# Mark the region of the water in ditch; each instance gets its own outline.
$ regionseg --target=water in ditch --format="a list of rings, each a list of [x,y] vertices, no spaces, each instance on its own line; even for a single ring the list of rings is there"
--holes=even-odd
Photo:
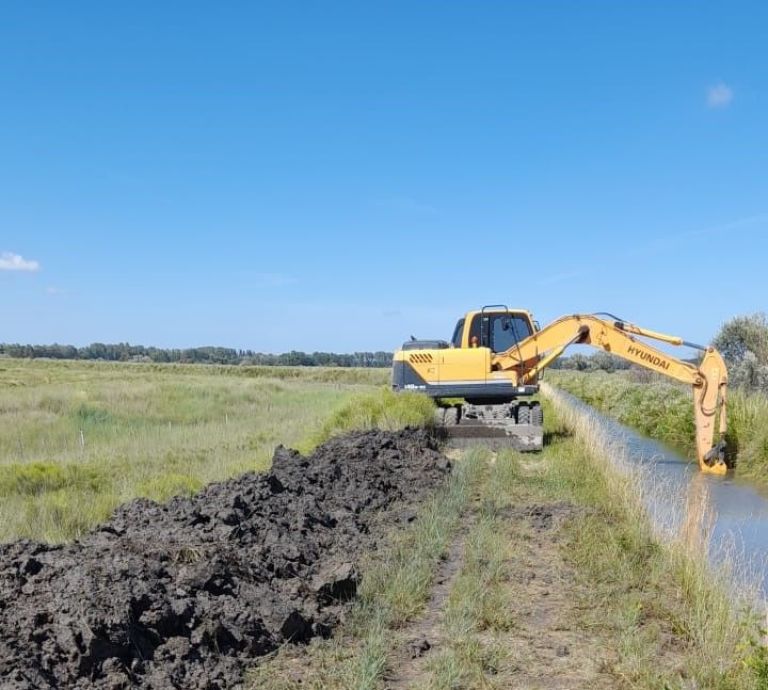
[[[709,540],[709,558],[716,567],[726,562],[734,567],[733,577],[762,600],[768,602],[768,494],[747,483],[729,476],[721,477],[701,473],[696,464],[658,441],[645,437],[598,412],[575,397],[561,391],[576,408],[590,415],[609,438],[626,449],[626,459],[631,465],[640,469],[637,475],[641,483],[645,503],[654,525],[665,535],[678,535],[690,523],[703,524]]]

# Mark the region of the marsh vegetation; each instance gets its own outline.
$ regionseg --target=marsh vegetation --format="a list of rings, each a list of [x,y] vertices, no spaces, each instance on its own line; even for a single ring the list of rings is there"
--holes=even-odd
[[[355,403],[355,415],[368,408],[367,420],[344,412],[345,404],[369,393],[378,393],[384,372],[379,370],[90,363],[0,359],[0,541],[23,537],[55,542],[75,538],[106,517],[122,502],[141,496],[161,501],[175,495],[189,495],[210,482],[225,479],[243,471],[266,469],[277,444],[307,447],[345,425],[374,425],[377,410]],[[390,412],[388,426],[397,425]]]

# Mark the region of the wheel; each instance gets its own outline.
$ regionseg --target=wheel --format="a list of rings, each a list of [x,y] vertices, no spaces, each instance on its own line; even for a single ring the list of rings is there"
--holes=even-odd
[[[534,425],[541,426],[543,425],[543,409],[539,403],[535,403],[531,406],[530,415],[530,423]]]
[[[531,424],[530,418],[531,410],[528,403],[520,402],[517,407],[517,424]]]
[[[459,421],[459,411],[457,407],[450,407],[445,409],[444,418],[444,426],[456,426]]]

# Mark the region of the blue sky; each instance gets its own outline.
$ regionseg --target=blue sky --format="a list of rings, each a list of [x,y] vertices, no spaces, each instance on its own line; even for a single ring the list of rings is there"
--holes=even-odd
[[[652,328],[706,342],[729,316],[766,309],[768,290],[768,3],[684,2],[409,2],[266,3],[140,2],[4,3],[0,11],[0,341],[89,343],[122,341],[178,347],[217,344],[267,351],[393,349],[407,336],[448,337],[459,313],[491,301],[529,307],[543,323],[567,312],[610,311]]]

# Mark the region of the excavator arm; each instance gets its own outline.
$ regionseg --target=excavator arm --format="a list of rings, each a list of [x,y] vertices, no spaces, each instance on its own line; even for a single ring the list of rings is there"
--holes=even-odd
[[[515,370],[519,384],[534,382],[541,371],[550,365],[572,344],[589,345],[622,358],[632,363],[691,386],[694,398],[697,460],[703,471],[715,474],[725,474],[727,466],[724,460],[725,443],[723,438],[727,428],[726,409],[727,369],[720,353],[710,347],[701,347],[685,341],[681,338],[648,330],[608,315],[569,315],[556,320],[505,351],[492,355],[491,370]],[[677,346],[692,347],[704,352],[699,366],[670,356],[634,336],[641,336]],[[719,441],[714,445],[715,425],[719,414]]]

